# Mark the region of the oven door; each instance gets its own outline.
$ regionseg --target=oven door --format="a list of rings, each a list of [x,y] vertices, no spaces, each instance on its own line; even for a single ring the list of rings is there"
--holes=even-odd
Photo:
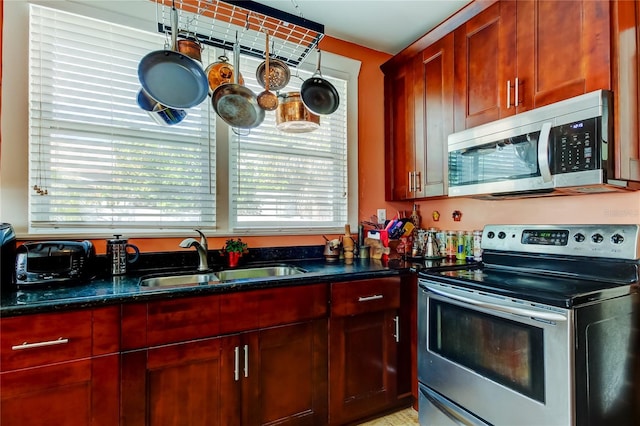
[[[571,425],[574,421],[573,374],[573,315],[572,311],[489,294],[451,285],[446,285],[420,278],[418,314],[418,375],[419,381],[451,401],[491,424],[528,425]]]

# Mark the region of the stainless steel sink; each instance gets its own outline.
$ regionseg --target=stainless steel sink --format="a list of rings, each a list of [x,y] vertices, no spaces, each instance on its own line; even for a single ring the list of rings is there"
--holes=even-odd
[[[286,265],[275,265],[271,266],[224,270],[216,273],[220,281],[229,281],[275,277],[279,277],[302,274],[306,272],[305,270],[294,266]]]
[[[154,276],[141,279],[140,284],[141,288],[175,287],[204,285],[241,280],[249,280],[276,277],[282,277],[301,274],[307,272],[303,269],[289,265],[273,265],[269,266],[236,269],[232,269],[216,272],[179,275]]]
[[[200,274],[176,275],[159,276],[146,278],[141,279],[140,284],[141,287],[153,288],[162,287],[170,287],[191,286],[220,283],[220,279],[213,273],[204,273]]]

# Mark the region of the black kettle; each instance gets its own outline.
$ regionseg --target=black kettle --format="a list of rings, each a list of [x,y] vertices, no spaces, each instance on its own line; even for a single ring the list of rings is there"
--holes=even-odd
[[[16,246],[16,242],[15,233],[11,225],[7,223],[0,223],[0,288],[12,287],[15,282],[14,274],[15,270]]]

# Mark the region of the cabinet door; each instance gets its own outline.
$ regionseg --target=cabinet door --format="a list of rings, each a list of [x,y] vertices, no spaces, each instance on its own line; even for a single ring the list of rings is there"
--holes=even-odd
[[[605,0],[585,0],[567,1],[545,0],[518,0],[517,5],[517,76],[519,80],[519,112],[538,107],[600,89],[611,89],[610,1]]]
[[[455,56],[455,130],[459,131],[492,121],[515,113],[513,102],[513,95],[516,73],[516,2],[506,1],[496,3],[461,26],[454,32]]]
[[[72,426],[100,425],[107,426],[118,424],[118,355],[114,354],[91,359],[91,358],[7,372],[0,374],[0,423],[4,426],[39,426],[59,425]]]
[[[220,396],[223,392],[220,375],[221,367],[221,341],[217,337],[201,340],[124,353],[122,357],[122,391],[121,405],[123,425],[193,425],[206,425],[223,424],[226,419],[222,417],[222,410]]]
[[[414,88],[413,69],[411,63],[392,71],[385,75],[385,94],[386,128],[385,142],[386,164],[385,195],[387,200],[397,201],[413,198],[413,179],[409,180],[415,170],[415,135],[414,122],[415,118],[414,103]]]
[[[614,84],[614,110],[617,118],[615,132],[615,178],[620,179],[634,181],[630,186],[637,189],[640,181],[640,40],[640,2],[633,0],[623,0],[612,3],[614,19],[614,45],[617,51]]]
[[[242,386],[250,386],[249,392],[243,392],[244,418],[249,419],[242,424],[253,425],[323,425],[327,424],[328,408],[327,385],[327,319],[317,320],[265,329],[252,334],[257,337],[254,344],[249,345],[251,351],[257,347],[257,355],[248,354],[251,360],[255,359],[255,366],[248,376],[256,378],[248,382]]]
[[[395,402],[397,394],[397,348],[394,336],[396,310],[385,310],[350,316],[330,318],[330,358],[329,362],[330,404],[330,425],[339,425],[380,412]]]
[[[452,33],[424,50],[417,61],[416,79],[415,126],[416,130],[415,167],[417,175],[416,180],[416,197],[426,197],[441,196],[446,194],[447,180],[447,139],[449,134],[453,132],[454,62],[454,37]]]

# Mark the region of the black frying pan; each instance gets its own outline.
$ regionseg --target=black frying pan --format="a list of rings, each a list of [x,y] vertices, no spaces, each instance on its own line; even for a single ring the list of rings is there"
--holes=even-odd
[[[331,114],[336,111],[339,105],[339,96],[337,91],[331,83],[322,77],[320,69],[321,59],[321,53],[318,48],[318,56],[316,72],[308,79],[303,82],[300,91],[301,98],[305,106],[312,112],[319,115],[326,115]]]

